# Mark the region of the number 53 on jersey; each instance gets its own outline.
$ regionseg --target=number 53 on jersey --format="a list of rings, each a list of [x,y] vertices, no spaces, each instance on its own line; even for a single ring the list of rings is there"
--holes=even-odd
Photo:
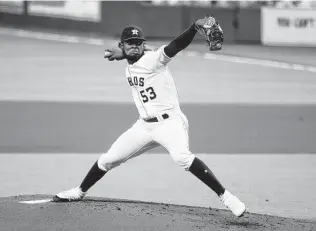
[[[143,103],[145,103],[156,98],[157,96],[155,92],[153,87],[149,87],[145,89],[140,91],[140,94],[142,98]],[[138,86],[143,87],[144,85],[144,78],[141,77],[139,78],[135,76],[136,77],[128,77],[128,81],[130,86]]]
[[[154,87],[149,87],[144,90],[142,90],[141,89],[140,94],[142,97],[144,103],[148,102],[150,98],[150,100],[152,100],[156,98],[157,96],[153,88]]]

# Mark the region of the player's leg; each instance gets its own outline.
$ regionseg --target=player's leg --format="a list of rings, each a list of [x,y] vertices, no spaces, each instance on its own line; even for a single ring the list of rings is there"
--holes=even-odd
[[[229,207],[236,216],[240,216],[244,213],[245,209],[244,203],[240,202],[238,198],[232,195],[226,190],[205,163],[190,152],[189,147],[188,126],[188,122],[184,114],[172,117],[164,121],[162,126],[159,127],[155,133],[154,139],[167,149],[175,161],[186,170],[189,171],[199,179],[217,194],[226,207]]]
[[[193,174],[209,187],[219,196],[224,193],[225,189],[217,179],[210,169],[206,166],[204,162],[191,153],[189,149],[188,124],[188,122],[185,115],[178,115],[168,119],[164,121],[162,126],[159,126],[155,132],[154,139],[167,149],[175,161],[186,170],[189,171]]]
[[[118,166],[126,161],[131,158],[137,156],[158,145],[156,142],[153,142],[150,135],[145,129],[140,121],[137,121],[134,125],[120,136],[113,144],[107,153],[102,154],[89,171],[82,182],[81,185],[72,189],[58,193],[53,199],[57,202],[70,201],[74,201],[81,200],[85,196],[87,191],[98,181],[110,170]]]
[[[58,202],[78,201],[82,199],[86,194],[87,190],[91,187],[99,180],[105,175],[106,171],[99,169],[99,168],[96,161],[87,174],[79,187],[76,187],[66,191],[63,191],[54,196],[53,201]]]
[[[236,196],[232,195],[229,191],[225,189],[205,163],[201,160],[199,158],[195,157],[195,158],[190,167],[189,166],[189,171],[202,181],[204,183],[216,193],[223,204],[228,208],[238,217],[242,216],[244,213],[246,209],[245,204],[239,200]]]

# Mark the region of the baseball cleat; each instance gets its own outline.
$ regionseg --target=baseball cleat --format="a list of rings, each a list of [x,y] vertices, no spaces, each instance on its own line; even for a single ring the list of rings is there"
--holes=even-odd
[[[83,198],[86,194],[86,192],[84,192],[78,187],[65,191],[63,191],[54,196],[53,199],[54,202],[66,202],[79,201],[83,199]]]
[[[220,199],[224,206],[231,210],[234,215],[238,217],[239,217],[243,216],[246,210],[246,207],[244,203],[239,200],[236,196],[232,195],[229,191],[225,190],[224,194],[220,196]]]

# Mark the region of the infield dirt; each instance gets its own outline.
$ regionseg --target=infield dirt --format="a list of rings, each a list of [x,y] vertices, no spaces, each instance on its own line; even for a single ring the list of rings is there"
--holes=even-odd
[[[284,230],[289,231],[310,230],[308,231],[316,230],[316,221],[294,219],[250,213],[246,213],[243,217],[239,218],[234,217],[230,211],[217,209],[174,205],[168,204],[150,203],[138,201],[119,200],[102,198],[96,198],[88,197],[81,202],[58,203],[51,202],[40,204],[22,204],[21,201],[52,198],[48,195],[26,195],[3,198],[0,198],[0,230],[5,231],[14,230],[18,231],[57,230],[133,230],[180,230],[184,231],[188,230],[232,230],[236,231],[247,230]]]

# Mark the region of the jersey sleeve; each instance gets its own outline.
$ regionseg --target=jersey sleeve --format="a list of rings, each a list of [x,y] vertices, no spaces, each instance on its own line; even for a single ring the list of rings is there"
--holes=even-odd
[[[143,60],[145,66],[155,71],[163,67],[169,63],[171,59],[171,58],[166,55],[164,51],[165,45],[163,45],[156,50],[147,52]]]
[[[165,65],[169,63],[170,60],[171,62],[171,58],[166,55],[164,51],[164,48],[167,46],[165,45],[162,46],[157,50],[158,54],[158,61],[157,59],[158,65]]]

